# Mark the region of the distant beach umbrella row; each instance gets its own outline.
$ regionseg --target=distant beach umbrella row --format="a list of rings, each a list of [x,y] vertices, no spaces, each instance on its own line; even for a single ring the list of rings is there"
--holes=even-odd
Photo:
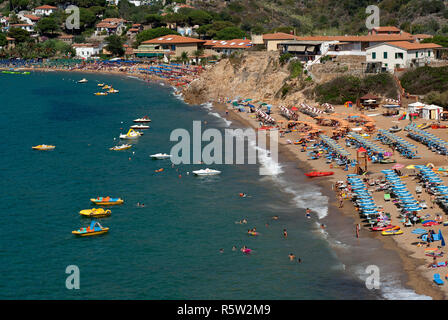
[[[386,155],[387,154],[386,150],[385,150],[376,144],[366,139],[362,136],[356,133],[352,132],[350,132],[347,136],[348,139],[351,139],[357,142],[357,144],[365,148],[368,152]]]
[[[301,103],[299,107],[299,110],[303,113],[308,115],[312,117],[316,117],[320,115],[326,113],[320,109],[310,106],[304,103]]]
[[[379,129],[379,133],[377,134],[376,139],[387,145],[396,147],[402,156],[411,159],[419,158],[416,154],[412,149],[416,149],[417,147],[400,137],[395,134],[383,129]]]
[[[376,204],[371,194],[368,190],[366,185],[357,175],[353,174],[349,174],[347,177],[347,181],[350,185],[354,196],[353,198],[356,206],[357,206],[360,214],[368,218],[371,216],[375,216],[381,215],[379,208]]]
[[[337,154],[342,157],[350,157],[351,155],[350,153],[343,148],[332,139],[326,135],[325,134],[321,134],[320,137],[327,147]]]
[[[335,110],[334,106],[328,103],[325,103],[320,106],[323,107],[325,111],[325,112],[330,113],[336,112],[335,111]]]
[[[431,150],[440,154],[447,155],[448,153],[448,142],[441,139],[433,134],[419,128],[413,123],[406,126],[404,130],[408,131],[408,136],[414,140],[418,141],[427,146]]]
[[[267,123],[275,124],[276,123],[275,119],[270,116],[266,113],[260,109],[259,108],[256,112],[257,116],[262,122]]]
[[[392,193],[398,197],[400,204],[406,212],[414,212],[421,211],[422,209],[419,203],[408,190],[406,184],[402,183],[401,179],[394,170],[384,170],[380,171],[385,175],[386,180],[388,181],[391,186]]]

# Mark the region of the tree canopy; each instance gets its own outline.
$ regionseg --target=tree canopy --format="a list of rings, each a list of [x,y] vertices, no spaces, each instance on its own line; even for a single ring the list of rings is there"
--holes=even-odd
[[[104,39],[107,43],[106,49],[110,52],[115,56],[123,56],[123,55],[125,51],[123,47],[124,42],[122,38],[116,35],[112,35]]]

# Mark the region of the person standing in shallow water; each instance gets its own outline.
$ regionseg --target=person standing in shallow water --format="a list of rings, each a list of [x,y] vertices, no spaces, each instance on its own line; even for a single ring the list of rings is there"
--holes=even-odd
[[[284,238],[287,238],[288,234],[287,235],[287,230],[285,229],[283,229],[283,234]]]

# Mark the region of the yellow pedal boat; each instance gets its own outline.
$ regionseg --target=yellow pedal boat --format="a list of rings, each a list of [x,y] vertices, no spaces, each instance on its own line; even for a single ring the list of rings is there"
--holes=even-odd
[[[32,149],[37,150],[42,150],[46,151],[47,150],[51,150],[55,149],[55,146],[51,145],[46,145],[45,144],[41,145],[33,146]]]
[[[95,92],[97,93],[93,93],[98,96],[104,96],[109,94],[106,92]]]
[[[103,83],[100,83],[99,82],[98,87],[102,87],[106,84]]]
[[[91,209],[88,209],[82,210],[79,212],[82,216],[91,217],[103,217],[110,216],[111,214],[111,210],[105,210],[102,208],[95,208]]]
[[[381,233],[383,236],[392,235],[398,235],[403,234],[403,231],[400,229],[396,229],[394,230],[385,230]]]
[[[94,198],[90,199],[91,201],[92,202],[97,205],[120,205],[124,203],[124,201],[120,198],[103,197],[99,197],[95,199]]]
[[[72,231],[72,234],[79,236],[90,236],[103,234],[108,232],[110,228],[104,227],[98,222],[94,220],[93,220],[88,228],[81,228],[77,230]]]

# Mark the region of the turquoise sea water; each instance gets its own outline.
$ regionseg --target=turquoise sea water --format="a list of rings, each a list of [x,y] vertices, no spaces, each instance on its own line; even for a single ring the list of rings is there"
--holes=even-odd
[[[259,165],[209,165],[222,171],[221,176],[200,178],[186,174],[205,165],[179,165],[172,169],[170,161],[153,161],[148,155],[160,152],[169,152],[174,143],[169,141],[170,132],[177,127],[191,131],[193,120],[207,121],[206,127],[222,130],[227,127],[226,122],[203,106],[188,106],[173,95],[171,88],[119,76],[69,74],[65,73],[34,73],[30,75],[0,75],[1,125],[3,136],[1,179],[1,190],[0,293],[2,299],[373,299],[382,296],[377,292],[369,291],[354,272],[348,272],[328,241],[316,228],[317,218],[305,219],[303,207],[296,204],[316,196],[313,187],[299,177],[282,190],[279,186],[285,182],[258,175]],[[99,221],[110,229],[109,234],[94,237],[76,238],[70,232],[90,223],[90,219],[81,217],[77,212],[91,207],[89,198],[108,195],[125,199],[125,205],[111,208],[112,215]],[[117,143],[120,132],[125,133],[134,119],[148,114],[152,120],[151,127],[128,151],[112,152],[107,149]],[[65,286],[66,277],[65,268],[74,264],[80,268],[80,290],[68,290]],[[111,84],[121,92],[117,95],[94,96],[99,81]],[[52,144],[57,148],[49,152],[33,151],[31,145]],[[283,176],[293,176],[298,171],[286,165],[282,168]],[[261,236],[249,237],[245,231],[255,226]],[[301,264],[289,261],[288,255],[292,252],[303,260]],[[253,250],[252,255],[244,255],[238,249],[245,245]],[[299,199],[296,187],[310,194]],[[243,218],[249,219],[247,225],[234,224]],[[75,83],[84,76],[90,81],[85,84]],[[289,238],[284,239],[281,232],[286,227]],[[240,199],[239,192],[247,193],[249,197]],[[271,220],[272,215],[280,215],[278,222]],[[137,201],[146,204],[144,208],[136,207]],[[153,171],[160,168],[166,169],[159,174]],[[395,256],[389,262],[398,263]]]

